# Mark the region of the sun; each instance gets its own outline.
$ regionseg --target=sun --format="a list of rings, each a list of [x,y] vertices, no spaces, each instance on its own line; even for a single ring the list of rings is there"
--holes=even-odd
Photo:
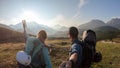
[[[29,10],[25,10],[20,14],[20,18],[19,18],[22,22],[22,20],[26,20],[26,22],[35,22],[39,24],[50,26],[54,25],[49,22],[52,22],[43,18],[43,14],[34,12]]]
[[[21,16],[22,16],[22,19],[24,19],[28,21],[36,21],[38,18],[35,12],[31,11],[24,11]]]
[[[41,24],[45,24],[46,26],[47,22],[46,24],[44,19],[43,19],[41,14],[39,12],[39,14],[35,12],[28,10],[30,11],[27,10],[25,11],[23,11],[22,15],[21,13],[21,18],[22,20],[26,20],[28,22],[33,22],[33,21],[38,23]],[[39,15],[41,16],[38,16]]]

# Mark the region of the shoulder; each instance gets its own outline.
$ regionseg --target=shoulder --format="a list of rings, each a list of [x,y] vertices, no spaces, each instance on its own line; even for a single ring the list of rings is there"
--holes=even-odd
[[[34,37],[28,37],[25,45],[27,46],[25,47],[33,48],[35,45],[35,47],[39,45],[42,46],[44,45],[42,43],[38,38]]]
[[[72,44],[70,52],[70,55],[74,53],[81,54],[79,53],[83,50],[82,49],[81,45],[80,45],[76,43]]]
[[[82,45],[80,44],[74,43],[73,45],[72,43],[72,48],[82,48]]]
[[[75,52],[80,53],[78,52],[82,50],[82,49],[81,45],[76,43],[74,43],[73,45],[72,43],[71,52]]]

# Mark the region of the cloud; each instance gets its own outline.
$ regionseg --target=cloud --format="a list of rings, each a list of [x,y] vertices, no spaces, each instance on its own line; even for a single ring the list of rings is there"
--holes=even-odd
[[[1,24],[10,25],[16,24],[20,22],[22,21],[18,18],[7,18],[9,19],[5,18],[0,18],[0,22]]]
[[[0,18],[0,22],[1,24],[5,24],[8,25],[9,23],[8,22],[9,20],[8,19]]]
[[[73,17],[73,18],[77,18],[81,17],[80,14],[80,9],[86,4],[86,0],[79,0],[78,8],[77,12]]]
[[[86,0],[80,0],[79,7],[80,8],[85,5],[86,1],[85,3]]]
[[[54,18],[50,20],[50,23],[55,24],[65,24],[66,22],[65,16],[64,16],[60,14],[58,15]]]
[[[3,23],[4,21],[1,17],[0,19],[0,23]]]
[[[78,24],[80,23],[76,22],[77,21],[70,18],[66,18],[64,15],[60,14],[58,15],[54,18],[50,20],[49,21],[50,26],[52,23],[52,27],[56,25],[64,26],[68,27],[73,26],[78,26]]]

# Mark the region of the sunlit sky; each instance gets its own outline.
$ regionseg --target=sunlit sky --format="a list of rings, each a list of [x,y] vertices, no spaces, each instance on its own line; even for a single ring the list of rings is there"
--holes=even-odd
[[[82,24],[87,22],[93,19],[99,19],[104,21],[105,22],[109,20],[114,17],[120,17],[120,0],[0,0],[0,23],[6,24],[8,25],[12,24],[16,24],[20,22],[21,22],[22,19],[26,19],[28,21],[35,21],[40,24],[51,26],[59,24],[60,25],[68,26]]]

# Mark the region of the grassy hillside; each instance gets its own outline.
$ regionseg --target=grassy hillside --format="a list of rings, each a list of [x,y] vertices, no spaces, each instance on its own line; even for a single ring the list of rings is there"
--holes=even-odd
[[[102,52],[103,58],[102,62],[94,64],[93,64],[92,68],[119,68],[120,66],[120,43],[112,43],[102,42],[98,42],[97,45],[97,50]],[[0,44],[0,68],[17,68],[17,64],[15,58],[15,54],[16,56],[17,51],[25,49],[24,48],[24,43],[4,43]],[[70,44],[68,40],[49,40],[46,42],[50,44],[52,43],[54,45],[52,49],[53,49],[51,53],[50,53],[53,66],[53,68],[58,68],[59,65],[62,61],[67,60],[69,53],[68,55]],[[66,41],[67,42],[64,46],[62,43]]]
[[[0,28],[0,43],[11,42],[23,42],[24,40],[24,35],[22,33],[9,29],[1,27]]]
[[[120,34],[120,30],[116,28],[109,26],[100,26],[102,27],[92,28],[94,29],[91,29],[95,31],[97,36],[97,40],[108,40],[106,39],[113,40],[115,38],[117,38]],[[81,37],[84,31],[85,30],[89,30],[87,29],[79,29],[79,34]]]
[[[108,26],[102,26],[104,27],[99,27],[95,29],[93,29],[96,33],[98,41],[99,40],[103,40],[107,39],[111,40],[115,38],[120,34],[120,30],[116,28]]]

